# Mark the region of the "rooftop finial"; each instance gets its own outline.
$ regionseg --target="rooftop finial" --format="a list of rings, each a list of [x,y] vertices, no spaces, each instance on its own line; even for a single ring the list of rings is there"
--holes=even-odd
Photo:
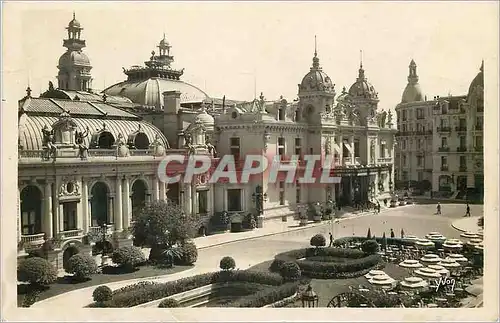
[[[360,50],[360,69],[364,68],[363,67],[363,52],[364,51]]]
[[[480,67],[480,71],[483,72],[484,72],[484,59],[483,59]]]
[[[76,19],[75,11],[73,11],[73,19]]]
[[[314,36],[315,40],[315,47],[314,56],[317,57],[317,39],[316,35]]]

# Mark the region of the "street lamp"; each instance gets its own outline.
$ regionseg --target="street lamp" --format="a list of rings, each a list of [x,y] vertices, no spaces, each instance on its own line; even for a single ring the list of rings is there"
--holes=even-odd
[[[302,307],[306,307],[306,303],[308,307],[318,307],[319,305],[319,298],[315,291],[313,290],[311,285],[308,285],[308,286],[305,292],[301,294]]]

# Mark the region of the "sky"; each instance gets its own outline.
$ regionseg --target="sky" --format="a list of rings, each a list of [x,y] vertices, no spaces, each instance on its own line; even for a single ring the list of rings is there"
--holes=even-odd
[[[174,68],[186,68],[182,80],[205,90],[210,96],[241,100],[250,100],[262,91],[267,100],[275,100],[282,96],[291,101],[297,97],[298,85],[311,66],[316,34],[318,55],[322,67],[336,85],[337,94],[345,87],[349,88],[356,80],[361,57],[367,78],[379,93],[379,109],[393,108],[400,102],[403,90],[407,83],[408,66],[411,59],[415,60],[422,90],[427,97],[466,94],[470,83],[478,72],[482,60],[498,60],[498,2],[359,2],[216,2],[124,3],[6,2],[3,9],[3,82],[2,99],[9,104],[15,103],[24,96],[28,83],[35,97],[47,89],[49,80],[57,85],[57,61],[66,49],[61,45],[67,34],[65,29],[75,11],[77,20],[83,25],[82,37],[88,45],[84,50],[92,62],[93,89],[101,89],[126,79],[121,68],[144,64],[165,34],[172,47],[171,52],[175,56]],[[485,74],[489,68],[485,62]]]

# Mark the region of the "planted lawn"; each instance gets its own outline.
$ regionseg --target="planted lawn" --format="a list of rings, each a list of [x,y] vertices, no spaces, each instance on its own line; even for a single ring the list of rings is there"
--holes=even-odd
[[[179,265],[172,268],[166,268],[154,266],[141,266],[136,271],[130,272],[125,272],[121,269],[117,267],[107,267],[103,269],[103,273],[96,274],[92,276],[92,279],[82,282],[75,282],[71,276],[59,277],[56,282],[43,290],[40,295],[39,300],[41,300],[78,289],[93,286],[126,280],[151,277],[176,273],[192,268],[194,266],[181,266]],[[28,285],[18,285],[17,299],[19,304],[21,304],[24,296],[26,294]]]

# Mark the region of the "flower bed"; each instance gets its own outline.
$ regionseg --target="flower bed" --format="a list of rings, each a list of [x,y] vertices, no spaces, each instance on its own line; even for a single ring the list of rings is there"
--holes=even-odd
[[[92,303],[88,307],[100,307],[123,308],[131,307],[184,292],[204,286],[217,283],[232,282],[239,282],[258,283],[264,285],[273,286],[275,289],[283,284],[283,279],[278,274],[247,271],[241,271],[216,272],[202,274],[173,281],[164,283],[146,282],[142,282],[124,287],[113,291],[113,295],[111,300],[100,303]],[[277,301],[280,299],[276,299],[272,301]]]
[[[296,262],[300,268],[304,276],[314,278],[344,278],[357,277],[367,270],[377,266],[381,263],[381,256],[376,254],[371,255],[367,255],[362,251],[353,249],[331,248],[305,248],[303,249],[297,249],[282,253],[276,255],[274,260],[270,267],[270,271],[275,272],[279,271],[282,265],[287,262]],[[337,259],[337,261],[326,261],[328,258],[333,259]],[[339,261],[341,259],[345,261]]]

